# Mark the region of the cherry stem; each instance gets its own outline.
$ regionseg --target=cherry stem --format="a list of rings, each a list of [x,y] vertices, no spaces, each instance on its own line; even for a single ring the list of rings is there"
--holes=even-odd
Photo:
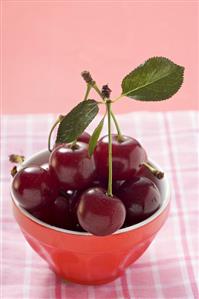
[[[112,191],[112,143],[111,126],[111,101],[107,99],[106,104],[108,116],[108,138],[109,142],[108,147],[108,166],[109,170],[108,175],[108,191],[107,189],[108,196],[113,196]]]
[[[164,172],[161,171],[155,168],[148,162],[145,162],[141,164],[146,167],[156,178],[161,179],[164,177]]]
[[[95,82],[92,86],[92,87],[99,95],[103,100],[104,102],[104,98],[103,95],[98,87],[96,83]]]
[[[119,125],[115,116],[113,112],[111,110],[111,116],[113,120],[117,131],[118,137],[118,141],[121,142],[124,140],[123,136],[120,129]]]
[[[87,83],[87,88],[85,96],[86,97],[83,99],[87,99],[87,97],[92,87],[94,89],[104,102],[106,102],[106,98],[104,98],[103,94],[96,83],[93,79],[90,73],[86,71],[85,71],[81,73],[83,78]],[[123,141],[123,137],[118,123],[116,118],[111,109],[110,112],[110,113],[115,125],[117,131],[118,137],[118,141],[121,142]]]
[[[113,120],[117,131],[118,137],[118,141],[123,141],[123,137],[118,123],[116,118],[113,112],[112,111],[111,109],[111,116]],[[100,96],[104,101],[105,99],[103,97],[102,93],[101,92],[96,83],[92,86],[95,90]]]
[[[24,156],[15,154],[11,154],[10,156],[9,154],[9,160],[12,164],[13,163],[21,165],[24,162],[25,158]],[[10,172],[12,177],[14,177],[18,171],[17,168],[16,164],[11,170]]]
[[[72,150],[78,149],[78,147],[76,143],[77,143],[77,139],[75,139],[71,144],[71,146],[70,146]]]
[[[88,96],[92,87],[93,86],[89,83],[87,83],[87,87],[86,92],[84,97],[84,101],[86,101],[88,98]]]
[[[24,162],[25,158],[24,156],[15,154],[11,154],[10,156],[9,154],[9,161],[13,163],[20,164]]]
[[[63,115],[59,115],[58,119],[56,120],[51,129],[48,137],[48,148],[49,152],[53,151],[51,149],[51,137],[54,130],[57,125],[61,122],[64,117]]]
[[[112,101],[114,103],[119,100],[127,94],[122,94],[116,98]]]
[[[13,177],[17,174],[18,170],[17,172],[17,167],[15,165],[11,170],[11,176]]]

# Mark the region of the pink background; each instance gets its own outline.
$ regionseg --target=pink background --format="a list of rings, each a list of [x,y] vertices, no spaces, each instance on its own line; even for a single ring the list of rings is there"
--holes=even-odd
[[[43,113],[47,112],[64,113],[83,98],[85,87],[80,76],[80,72],[85,69],[90,70],[99,84],[109,83],[112,90],[112,97],[117,96],[120,92],[120,83],[124,75],[151,56],[165,56],[186,67],[184,86],[172,100],[155,103],[144,103],[137,101],[127,100],[118,102],[115,106],[116,112],[126,112],[130,110],[158,110],[197,109],[198,95],[198,76],[197,72],[198,62],[197,2],[190,1],[162,2],[150,1],[146,2],[108,1],[104,2],[78,1],[2,1],[3,29],[3,113]]]

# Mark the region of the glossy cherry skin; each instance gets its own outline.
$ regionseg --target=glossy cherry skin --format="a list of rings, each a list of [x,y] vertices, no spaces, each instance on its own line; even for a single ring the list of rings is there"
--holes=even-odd
[[[87,231],[95,235],[102,236],[111,234],[119,229],[123,224],[125,219],[126,213],[125,208],[123,204],[116,196],[110,197],[106,194],[106,190],[102,188],[97,187],[95,188],[91,188],[87,190],[81,195],[77,211],[77,214],[80,225]]]
[[[86,132],[84,132],[79,136],[77,140],[81,142],[88,143],[89,143],[90,137],[91,137],[90,134],[85,131]]]
[[[138,176],[140,176],[145,177],[149,179],[156,185],[159,190],[161,195],[162,195],[162,189],[161,187],[162,183],[162,179],[159,179],[153,175],[149,169],[144,166],[142,166],[137,175]]]
[[[108,186],[108,180],[96,180],[92,183],[91,187],[101,187],[107,190]],[[112,182],[113,195],[114,194],[116,194],[119,189],[121,185],[124,181],[118,181],[116,180]]]
[[[124,180],[128,179],[134,175],[140,170],[141,164],[147,160],[146,152],[145,151],[138,141],[132,138],[127,136],[123,136],[123,142],[118,141],[118,135],[114,134],[112,136],[112,158],[113,176],[113,180]],[[103,179],[107,178],[108,174],[108,136],[103,136],[98,143],[94,153],[94,157],[96,165],[96,168],[99,179]]]
[[[42,168],[48,171],[49,171],[49,164],[47,163],[45,163],[41,165]]]
[[[94,179],[95,175],[95,165],[93,157],[90,158],[88,155],[88,144],[81,142],[76,142],[76,148],[74,149],[71,148],[71,144],[67,144],[61,145],[55,148],[52,152],[49,159],[49,167],[51,175],[55,177],[60,187],[66,190],[70,190],[83,189],[87,187],[91,184]]]
[[[61,195],[56,198],[54,202],[47,206],[43,207],[41,207],[32,211],[29,211],[33,216],[47,224],[58,227],[64,229],[76,231],[84,231],[81,227],[78,221],[77,216],[77,206],[78,198],[76,195],[77,191],[73,192],[69,192],[71,193],[66,192],[65,196]]]
[[[70,199],[70,210],[72,222],[72,226],[71,230],[82,232],[86,232],[85,231],[81,226],[78,219],[77,214],[77,210],[79,203],[82,192],[83,191],[78,191],[76,190],[73,194],[71,198]]]
[[[120,189],[117,194],[120,198],[124,204],[126,208],[126,217],[125,224],[128,226],[138,223],[146,219],[152,215],[152,214],[158,210],[161,204],[161,199],[159,191],[155,184],[150,180],[144,177],[135,177],[130,180],[125,182],[121,185]]]
[[[69,199],[66,198],[62,196],[58,196],[54,202],[53,209],[53,225],[58,227],[68,229],[72,228],[72,222],[70,210],[70,204]]]
[[[35,209],[42,206],[49,204],[54,200],[57,191],[57,187],[53,179],[49,173],[44,169],[39,166],[33,166],[24,168],[17,173],[14,178],[12,184],[12,190],[15,197],[19,203],[22,207],[28,210]]]
[[[77,209],[79,201],[79,198],[82,192],[80,191],[74,190],[76,191],[69,190],[65,192],[62,191],[62,200],[64,197],[67,202],[67,204],[65,203],[59,203],[62,201],[61,199],[57,200],[55,204],[61,208],[61,206],[65,205],[65,209],[68,209],[68,213],[67,211],[68,216],[68,220],[63,220],[64,225],[62,225],[62,228],[64,228],[75,231],[84,231],[83,227],[82,229],[78,221],[77,214]],[[57,209],[57,219],[59,216],[59,209]],[[57,221],[58,226],[61,227],[60,225],[60,221],[58,218],[59,224]]]

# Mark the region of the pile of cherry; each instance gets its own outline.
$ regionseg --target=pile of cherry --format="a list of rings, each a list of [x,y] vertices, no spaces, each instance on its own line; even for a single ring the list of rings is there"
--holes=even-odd
[[[92,157],[88,156],[88,144],[90,136],[88,133],[84,132],[78,139],[75,145],[67,144],[63,144],[55,145],[50,155],[49,163],[40,166],[34,165],[20,169],[14,177],[12,185],[12,191],[20,206],[24,208],[35,217],[48,224],[65,229],[76,231],[86,231],[96,235],[107,235],[112,233],[123,227],[134,225],[146,219],[159,209],[161,202],[160,192],[158,188],[158,179],[143,165],[147,160],[147,156],[145,151],[138,141],[130,137],[123,136],[123,140],[119,140],[117,135],[112,134],[112,158],[113,196],[107,196],[108,168],[108,136],[102,137],[98,142]]]

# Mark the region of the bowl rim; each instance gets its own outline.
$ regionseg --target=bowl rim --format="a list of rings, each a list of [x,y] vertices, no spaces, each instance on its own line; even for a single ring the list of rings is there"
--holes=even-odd
[[[143,221],[140,222],[131,226],[126,227],[118,230],[111,235],[114,235],[123,234],[140,228],[155,220],[159,216],[165,211],[168,206],[170,202],[170,186],[167,174],[164,173],[164,177],[163,179],[165,192],[163,202],[159,209],[152,215]],[[78,236],[85,236],[96,237],[96,236],[90,233],[86,232],[79,232],[65,229],[53,226],[46,223],[38,219],[32,215],[22,207],[19,204],[15,198],[15,197],[12,191],[12,182],[11,180],[10,188],[10,192],[13,204],[19,209],[22,214],[37,224],[49,229],[57,231],[62,233],[67,234]],[[37,157],[38,155],[43,154],[49,150],[44,149],[32,155],[28,158],[21,164],[19,169],[20,169],[27,166],[25,165],[31,160]],[[149,162],[154,166],[161,170],[161,168],[157,163],[150,159],[149,158]]]

